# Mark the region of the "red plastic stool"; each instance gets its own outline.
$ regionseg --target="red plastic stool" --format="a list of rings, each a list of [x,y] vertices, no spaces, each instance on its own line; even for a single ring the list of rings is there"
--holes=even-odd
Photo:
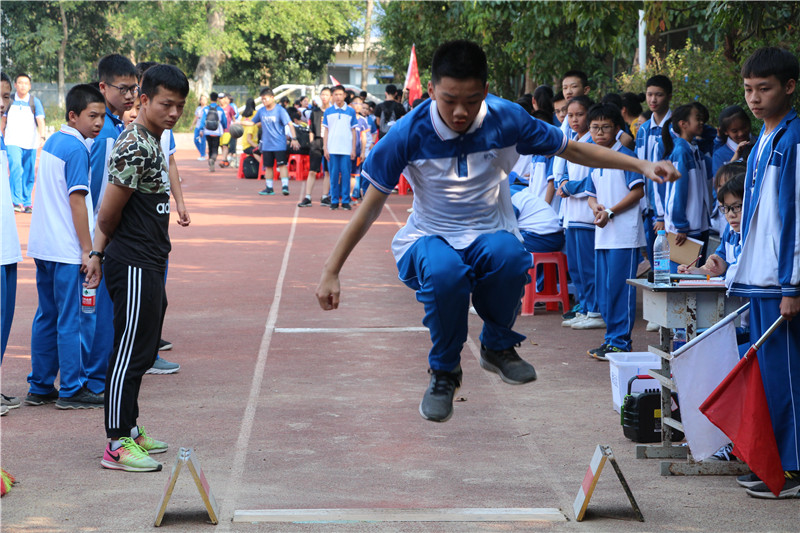
[[[526,316],[534,315],[534,307],[536,302],[545,302],[547,311],[557,311],[559,301],[565,313],[570,309],[567,281],[567,260],[565,254],[561,252],[553,252],[549,253],[533,253],[533,266],[528,272],[531,277],[531,281],[525,288],[525,292],[522,301],[521,315]],[[544,275],[543,292],[536,292],[536,271],[539,264],[543,265]]]
[[[397,188],[398,188],[398,195],[407,195],[411,188],[404,176],[401,174]]]
[[[239,164],[237,172],[237,179],[245,179],[243,165],[244,161],[249,154],[242,153],[240,156]],[[256,157],[259,162],[259,168],[256,180],[263,178],[262,160],[260,156],[254,156],[252,157]]]
[[[309,156],[305,156],[298,154],[292,154],[289,156],[287,172],[289,177],[295,180],[306,180],[308,176],[308,172],[303,172],[306,165],[303,160],[304,156],[307,160]]]

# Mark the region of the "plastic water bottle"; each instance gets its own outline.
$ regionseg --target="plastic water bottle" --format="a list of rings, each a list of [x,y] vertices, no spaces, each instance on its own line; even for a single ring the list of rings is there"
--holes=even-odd
[[[675,352],[681,347],[686,344],[687,340],[686,331],[684,328],[675,328],[673,335],[673,346],[672,351]]]
[[[89,289],[84,287],[82,290],[81,306],[81,310],[83,313],[92,314],[96,312],[96,289]]]
[[[654,285],[670,286],[670,250],[668,241],[665,230],[658,230],[656,239],[654,245],[653,253],[654,257],[653,267],[654,277]]]

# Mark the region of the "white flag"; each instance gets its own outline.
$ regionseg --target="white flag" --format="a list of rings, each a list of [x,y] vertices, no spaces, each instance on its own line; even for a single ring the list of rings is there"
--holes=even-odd
[[[674,380],[677,386],[682,425],[692,454],[697,461],[701,461],[712,455],[720,448],[729,443],[730,439],[715,426],[699,411],[699,407],[739,361],[734,320],[737,315],[733,313],[674,353],[671,368]]]

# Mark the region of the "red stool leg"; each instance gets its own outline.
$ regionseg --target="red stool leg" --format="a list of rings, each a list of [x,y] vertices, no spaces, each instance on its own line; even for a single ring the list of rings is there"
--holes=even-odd
[[[534,307],[536,296],[536,289],[535,267],[529,270],[528,272],[531,277],[531,281],[525,287],[522,301],[521,316],[530,316],[534,314]]]
[[[240,157],[239,163],[237,171],[237,179],[244,179],[244,174],[243,163],[247,155],[247,154],[242,153]]]
[[[548,295],[558,295],[559,293],[557,283],[557,272],[555,263],[550,263],[543,265],[544,269],[544,293]],[[550,301],[546,303],[546,311],[558,311],[558,302]]]

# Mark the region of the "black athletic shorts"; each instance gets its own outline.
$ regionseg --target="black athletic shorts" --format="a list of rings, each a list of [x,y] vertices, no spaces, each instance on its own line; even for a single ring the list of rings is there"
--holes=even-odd
[[[263,151],[262,156],[263,168],[271,168],[277,160],[277,166],[283,166],[287,165],[288,161],[288,152],[285,150],[281,151]]]
[[[324,157],[323,139],[317,138],[311,143],[309,155],[309,170],[312,172],[321,172],[325,169],[320,166],[325,162]]]

